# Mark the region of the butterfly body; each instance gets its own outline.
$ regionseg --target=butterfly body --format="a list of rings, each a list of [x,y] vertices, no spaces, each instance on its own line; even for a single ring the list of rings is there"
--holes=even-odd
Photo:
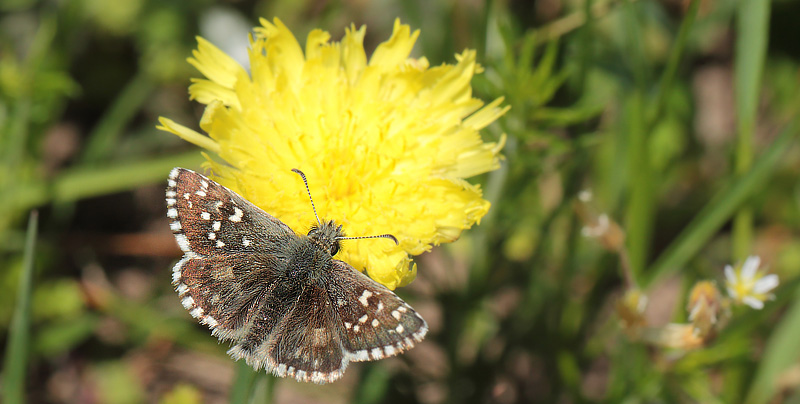
[[[306,235],[297,235],[286,225],[227,188],[197,173],[176,167],[170,174],[167,191],[167,217],[172,220],[170,226],[185,256],[173,267],[173,282],[183,305],[191,315],[210,328],[214,336],[233,344],[228,353],[236,360],[243,359],[256,369],[264,368],[275,375],[319,383],[332,382],[341,377],[349,362],[375,360],[395,355],[409,349],[422,340],[427,332],[427,324],[410,306],[392,292],[344,262],[333,258],[338,251],[343,228],[332,221],[322,222]]]

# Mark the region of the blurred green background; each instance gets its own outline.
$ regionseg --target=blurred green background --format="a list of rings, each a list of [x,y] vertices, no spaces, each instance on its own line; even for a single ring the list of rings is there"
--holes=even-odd
[[[800,403],[800,306],[796,297],[800,283],[800,159],[794,123],[800,106],[800,51],[796,26],[800,13],[800,2],[748,0],[326,1],[4,0],[0,5],[0,326],[3,332],[2,402],[63,403],[217,403],[226,401],[341,403],[589,403]],[[376,363],[352,364],[342,381],[322,387],[251,373],[225,356],[226,348],[185,312],[170,284],[171,267],[180,254],[166,223],[163,188],[172,166],[199,167],[200,152],[175,136],[155,130],[158,115],[195,127],[203,109],[187,97],[188,78],[200,76],[186,61],[199,34],[242,61],[248,32],[261,18],[280,17],[302,42],[311,28],[323,28],[338,41],[349,24],[367,24],[367,51],[389,37],[395,17],[422,31],[413,55],[427,57],[433,65],[454,61],[454,53],[473,47],[486,71],[474,80],[475,95],[487,101],[503,96],[512,110],[483,133],[487,141],[508,134],[502,169],[471,181],[480,183],[493,206],[488,216],[454,243],[419,257],[418,279],[398,292],[426,317],[432,329],[425,342],[405,355]],[[686,291],[700,279],[723,280],[722,267],[756,253],[781,280],[775,299],[760,311],[735,307],[732,322],[700,350],[669,350],[630,340],[622,330],[613,305],[626,290],[620,256],[580,233],[584,223],[573,207],[581,190],[592,190],[591,210],[606,214],[623,228],[631,277],[650,297],[646,320],[654,325],[686,321]]]

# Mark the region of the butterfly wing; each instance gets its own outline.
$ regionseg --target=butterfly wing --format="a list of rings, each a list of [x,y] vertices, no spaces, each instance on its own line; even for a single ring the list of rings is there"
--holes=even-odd
[[[181,249],[187,254],[207,256],[228,254],[236,252],[259,252],[280,253],[286,240],[298,237],[288,226],[227,188],[193,171],[181,168],[176,168],[171,171],[166,192],[167,216],[171,221],[170,226]]]
[[[275,375],[282,377],[291,377],[303,382],[328,383],[339,379],[343,374],[349,362],[343,350],[340,336],[336,329],[331,327],[336,316],[323,283],[308,284],[293,303],[292,308],[280,321],[271,334],[256,349],[248,349],[240,344],[233,347],[229,352],[235,359],[243,358],[251,365],[256,368],[264,367]]]
[[[267,304],[277,300],[270,298],[281,283],[282,268],[286,267],[285,244],[298,238],[289,227],[225,187],[191,170],[176,168],[170,174],[166,191],[167,215],[171,220],[170,226],[180,247],[184,252],[184,257],[173,267],[173,283],[185,308],[202,323],[212,328],[213,334],[223,339],[239,341],[260,333],[269,332],[289,307],[272,307]]]
[[[343,261],[333,260],[332,270],[335,274],[331,277],[328,287],[329,298],[338,318],[336,322],[344,350],[349,361],[365,361],[382,359],[404,352],[423,340],[428,330],[427,324],[415,310],[389,289],[379,284]]]

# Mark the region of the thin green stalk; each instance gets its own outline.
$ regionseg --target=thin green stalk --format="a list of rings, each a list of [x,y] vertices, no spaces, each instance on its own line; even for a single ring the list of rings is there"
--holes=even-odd
[[[276,377],[269,373],[263,372],[258,372],[253,390],[250,396],[245,402],[248,402],[252,404],[261,403],[266,404],[270,404],[274,402],[275,392]]]
[[[590,64],[593,54],[593,39],[592,35],[594,30],[594,17],[591,12],[595,0],[584,0],[583,12],[587,17],[583,26],[578,33],[577,39],[578,45],[578,62],[579,70],[576,76],[578,81],[576,88],[585,90],[585,85],[590,69]]]
[[[233,385],[230,394],[230,403],[243,403],[248,402],[253,393],[256,376],[259,374],[248,365],[243,360],[237,361]]]
[[[652,232],[655,189],[653,175],[648,152],[648,140],[644,127],[643,95],[640,91],[636,90],[629,96],[626,108],[628,143],[629,199],[626,217],[626,241],[630,268],[635,281],[639,280],[640,275],[646,264],[649,253]]]
[[[735,61],[735,86],[738,134],[735,161],[735,175],[743,175],[751,168],[753,160],[753,140],[755,132],[761,80],[765,62],[769,32],[769,18],[770,2],[759,0],[742,0],[739,5],[737,16],[737,35]],[[733,224],[733,253],[735,259],[744,259],[750,252],[753,234],[753,212],[751,206],[745,206],[738,211]]]
[[[656,101],[648,118],[648,123],[651,127],[660,117],[679,65],[685,52],[691,30],[694,25],[699,8],[700,0],[691,0],[689,6],[681,24],[674,45],[673,45],[665,67],[660,79],[657,89]]]
[[[625,30],[628,35],[629,65],[634,77],[634,87],[625,102],[625,112],[627,143],[628,197],[628,203],[626,215],[626,241],[631,270],[636,281],[646,264],[649,253],[653,220],[655,183],[650,162],[648,133],[645,127],[646,111],[644,107],[645,99],[645,91],[648,81],[648,68],[644,54],[641,33],[643,29],[640,15],[639,4],[631,0],[627,0],[623,8]]]
[[[30,336],[30,310],[32,287],[32,282],[34,270],[34,254],[38,225],[38,212],[32,211],[29,218],[22,270],[20,278],[15,310],[10,330],[3,373],[3,385],[2,392],[3,402],[9,404],[25,403],[25,383]]]
[[[679,270],[694,256],[733,215],[736,210],[750,197],[767,185],[768,180],[778,165],[783,155],[797,135],[797,122],[791,122],[756,162],[750,171],[736,180],[726,188],[697,214],[694,219],[668,247],[650,268],[647,280],[643,285],[647,286],[657,279]]]
[[[362,373],[362,377],[356,389],[351,403],[356,404],[373,404],[385,401],[386,394],[390,385],[391,374],[382,366],[373,365],[371,366],[366,366]]]
[[[146,101],[154,88],[153,84],[146,73],[140,70],[117,97],[90,134],[87,144],[81,157],[84,163],[94,164],[108,157],[111,150],[117,141],[124,127],[140,109],[142,104]]]

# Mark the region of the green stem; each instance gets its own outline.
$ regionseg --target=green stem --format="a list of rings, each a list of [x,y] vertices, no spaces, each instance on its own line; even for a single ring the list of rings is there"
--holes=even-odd
[[[767,43],[769,32],[769,18],[770,2],[759,0],[743,0],[739,5],[736,22],[738,35],[736,43],[735,66],[735,86],[738,133],[735,161],[735,174],[741,176],[749,170],[753,161],[753,140],[756,128],[757,109],[759,100],[761,78],[766,57]],[[733,226],[733,254],[735,259],[742,260],[749,254],[753,236],[753,212],[751,206],[744,206],[735,216]]]
[[[18,293],[14,315],[10,330],[3,373],[3,384],[2,395],[4,403],[10,404],[25,403],[25,382],[30,336],[30,310],[34,264],[34,254],[38,223],[38,212],[32,211],[29,218],[22,270],[19,282]]]
[[[259,374],[242,360],[241,360],[236,363],[235,374],[232,388],[230,392],[230,403],[247,403],[252,395],[254,388],[256,376]]]
[[[136,114],[152,92],[154,87],[147,74],[140,71],[125,87],[89,135],[87,144],[81,157],[85,163],[94,164],[107,158],[118,139],[125,126]]]
[[[688,9],[682,22],[677,36],[660,79],[657,91],[656,101],[653,107],[653,111],[648,115],[648,123],[650,127],[659,119],[665,105],[667,96],[671,87],[683,55],[686,49],[690,33],[699,10],[700,0],[691,0]]]
[[[639,276],[647,262],[649,253],[653,219],[654,201],[653,195],[654,191],[653,174],[649,160],[648,145],[648,139],[645,132],[643,120],[644,116],[643,107],[644,98],[641,91],[635,90],[628,100],[626,108],[628,140],[628,168],[630,175],[629,187],[630,193],[625,225],[626,229],[626,242],[631,273],[634,275],[634,281],[638,281]]]

